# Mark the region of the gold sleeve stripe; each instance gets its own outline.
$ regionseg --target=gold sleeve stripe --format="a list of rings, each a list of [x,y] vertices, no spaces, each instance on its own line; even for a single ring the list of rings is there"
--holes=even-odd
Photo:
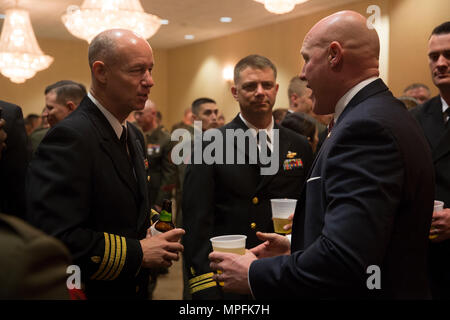
[[[124,266],[126,258],[127,250],[126,239],[123,237],[121,237],[122,247],[122,252],[118,270],[116,272],[111,279],[112,280],[114,280],[118,277],[122,270]]]
[[[191,289],[197,286],[207,283],[211,281],[215,281],[211,278],[207,278],[209,279],[206,279],[202,281],[197,282],[191,285],[190,286]]]
[[[110,240],[111,250],[108,259],[107,265],[102,274],[97,277],[97,280],[104,280],[111,270],[113,266],[114,260],[117,253],[115,238],[116,237],[112,234],[109,234]]]
[[[104,280],[110,280],[117,270],[117,269],[119,266],[121,254],[121,248],[120,237],[117,235],[113,235],[113,238],[115,238],[116,244],[116,253],[114,259],[115,260],[110,259],[113,261],[114,261],[111,269],[105,277]]]
[[[211,272],[209,273],[203,274],[194,278],[193,278],[188,281],[189,285],[193,285],[197,282],[210,278],[212,279],[212,278],[214,274],[215,273]]]
[[[202,290],[216,286],[217,286],[217,282],[216,281],[212,281],[207,283],[206,283],[202,285],[196,286],[190,289],[191,293],[192,294]]]
[[[109,258],[110,247],[109,236],[107,233],[104,233],[105,241],[105,246],[104,255],[101,264],[99,268],[91,277],[92,281],[93,280],[97,279],[98,275],[103,271],[107,262]]]

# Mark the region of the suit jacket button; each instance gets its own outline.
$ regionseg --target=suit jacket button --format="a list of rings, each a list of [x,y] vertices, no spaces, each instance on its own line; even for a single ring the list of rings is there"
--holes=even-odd
[[[150,174],[147,178],[148,182],[150,182]]]
[[[256,197],[255,196],[252,200],[252,202],[255,206],[256,205],[259,203],[259,199]]]
[[[256,229],[256,223],[254,222],[253,221],[250,225],[251,229],[254,229],[252,230]]]

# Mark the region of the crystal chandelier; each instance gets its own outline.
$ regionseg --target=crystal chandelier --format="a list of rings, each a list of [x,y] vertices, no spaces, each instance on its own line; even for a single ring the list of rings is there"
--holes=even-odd
[[[24,10],[16,9],[10,9],[6,11],[6,15],[0,39],[0,69],[1,73],[15,83],[22,83],[31,78],[39,71],[48,68],[53,61],[52,57],[43,54],[38,44],[33,30],[31,24],[28,12]]]
[[[119,28],[128,29],[133,31],[147,39],[154,35],[158,30],[161,24],[160,18],[154,15],[145,13],[141,5],[139,0],[84,0],[80,8],[74,5],[68,7],[66,12],[62,17],[62,21],[70,33],[79,38],[86,40],[90,43],[93,38],[102,31],[115,28]]]
[[[309,0],[253,0],[264,4],[265,8],[270,12],[277,14],[282,14],[287,13],[293,10],[295,6],[296,5],[307,1]]]

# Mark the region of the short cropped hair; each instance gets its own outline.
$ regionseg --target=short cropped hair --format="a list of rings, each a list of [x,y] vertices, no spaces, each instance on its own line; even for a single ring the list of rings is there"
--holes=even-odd
[[[192,108],[192,113],[196,115],[197,117],[199,114],[200,106],[206,103],[211,103],[216,104],[216,101],[210,98],[204,97],[201,98],[199,98],[193,101],[191,108]]]
[[[315,119],[308,115],[304,113],[300,112],[295,112],[286,115],[286,116],[281,123],[281,126],[288,128],[300,134],[305,136],[311,143],[314,139],[317,123]]]
[[[423,88],[427,90],[430,94],[430,89],[425,84],[419,83],[414,83],[406,87],[403,91],[403,93],[405,93],[410,90],[419,88]]]
[[[235,84],[239,80],[240,74],[245,68],[249,67],[262,70],[262,69],[271,68],[273,71],[275,79],[276,79],[277,75],[277,70],[274,64],[267,58],[263,56],[255,54],[244,57],[240,60],[236,65],[234,69],[234,80]]]
[[[432,32],[430,37],[433,35],[447,34],[450,33],[450,21],[447,21],[434,28]]]
[[[306,93],[307,86],[307,82],[303,80],[301,80],[299,76],[294,76],[290,81],[288,89],[288,98],[290,98],[294,93],[301,97]]]
[[[45,90],[45,94],[49,93],[50,91],[54,91],[56,94],[56,102],[60,104],[64,104],[68,101],[72,101],[78,106],[82,99],[86,96],[87,92],[85,87],[83,84],[79,83],[69,80],[62,80],[46,87]]]
[[[88,49],[88,56],[89,66],[92,71],[92,66],[95,61],[106,61],[112,64],[116,60],[115,56],[116,48],[116,43],[114,39],[107,33],[101,33],[95,37],[91,42]]]

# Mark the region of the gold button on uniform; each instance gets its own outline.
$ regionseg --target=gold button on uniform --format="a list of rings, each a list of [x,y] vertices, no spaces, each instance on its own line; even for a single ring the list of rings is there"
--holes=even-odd
[[[256,223],[252,222],[250,225],[251,229],[256,229]]]
[[[147,177],[148,182],[150,182],[150,176]]]
[[[255,196],[252,200],[252,203],[255,205],[259,203],[259,199],[256,197]]]

